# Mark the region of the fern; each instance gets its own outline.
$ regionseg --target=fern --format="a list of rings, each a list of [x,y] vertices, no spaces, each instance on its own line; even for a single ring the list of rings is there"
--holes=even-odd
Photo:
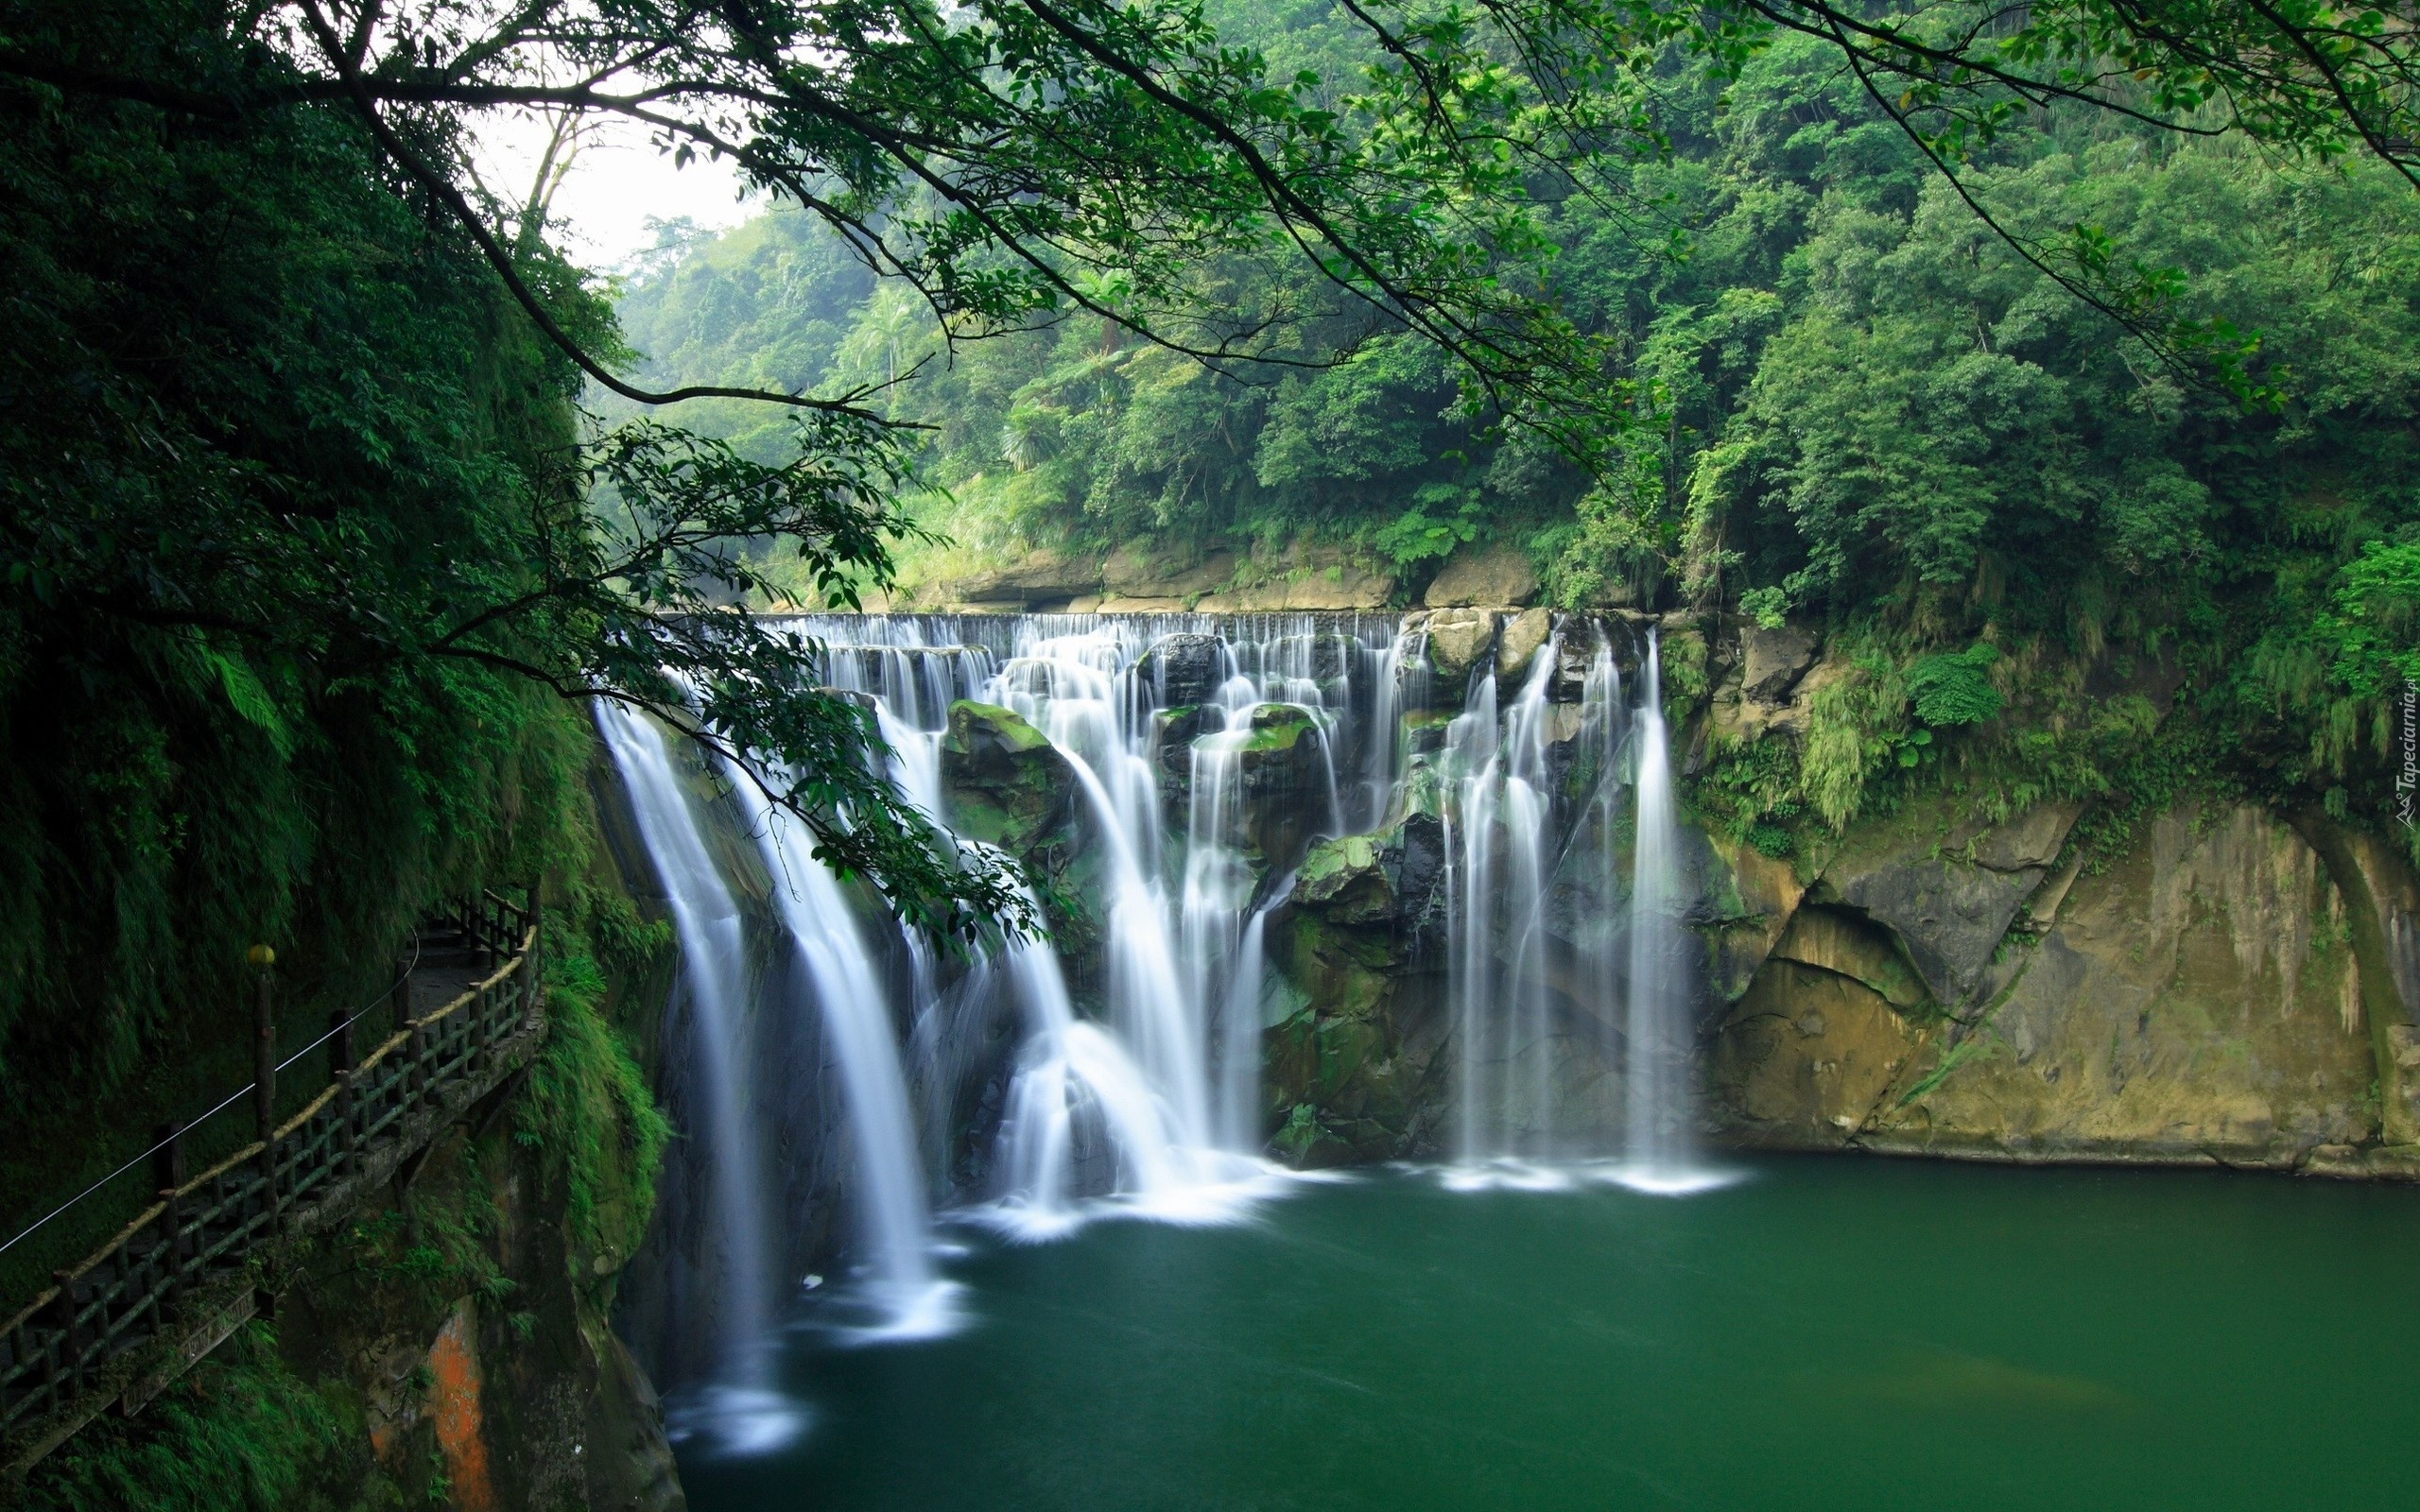
[[[2000,715],[2006,700],[1988,679],[1989,670],[2000,656],[1997,646],[1979,641],[1963,652],[1936,654],[1920,659],[1908,669],[1904,680],[1918,715],[1927,726],[1941,727],[1984,723]]]

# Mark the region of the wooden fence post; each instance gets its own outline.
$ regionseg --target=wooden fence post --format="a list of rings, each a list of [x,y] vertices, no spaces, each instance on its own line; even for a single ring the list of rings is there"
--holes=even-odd
[[[187,1180],[182,1122],[170,1121],[155,1127],[152,1164],[153,1186],[164,1208],[162,1225],[169,1306],[181,1303],[183,1290],[181,1197],[178,1191]]]
[[[53,1275],[57,1292],[53,1306],[53,1325],[60,1334],[56,1349],[57,1368],[55,1388],[53,1405],[58,1406],[79,1390],[82,1371],[75,1337],[77,1331],[73,1276],[65,1270],[56,1270]]]
[[[533,879],[528,887],[529,954],[524,967],[521,987],[524,1026],[534,1027],[538,1022],[542,1006],[542,982],[544,936],[541,882]]]
[[[271,1232],[278,1225],[278,1180],[276,1161],[275,1113],[276,1050],[273,993],[274,951],[263,943],[249,950],[247,959],[259,971],[254,1016],[255,1079],[253,1088],[257,1140],[261,1143],[260,1166]]]
[[[394,960],[395,981],[390,992],[393,1011],[389,1033],[401,1032],[410,1016],[410,970],[416,955],[416,949],[408,945],[405,949],[399,950]]]

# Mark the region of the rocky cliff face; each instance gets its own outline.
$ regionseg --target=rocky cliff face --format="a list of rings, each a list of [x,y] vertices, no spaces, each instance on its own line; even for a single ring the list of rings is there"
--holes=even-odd
[[[1734,1001],[1714,1003],[1707,1065],[1716,1121],[1733,1142],[1759,1147],[1862,1149],[2018,1160],[2144,1160],[2390,1175],[2420,1172],[2411,1133],[2411,974],[2396,966],[2392,941],[2411,935],[2409,897],[2407,866],[2319,818],[2288,821],[2254,807],[2187,804],[2156,816],[2115,862],[2090,872],[2064,849],[2076,811],[2043,807],[1997,828],[1962,826],[1936,807],[1858,826],[1809,881],[1800,901],[1769,916],[1773,943]],[[2371,882],[2353,864],[2366,853],[2382,880]]]
[[[1996,826],[1935,799],[1857,823],[1814,863],[1691,835],[1692,923],[1703,946],[1702,1053],[1711,1132],[1740,1146],[1882,1151],[2016,1160],[2121,1160],[2241,1165],[2340,1175],[2420,1176],[2420,878],[2396,848],[2312,814],[2287,816],[2235,804],[2183,803],[2140,824],[2124,853],[2088,868],[2071,840],[2082,808],[2048,803]],[[1400,828],[1316,846],[1272,940],[1269,1089],[1281,1151],[1313,1164],[1437,1153],[1448,1092],[1443,961],[1414,834]],[[1788,627],[1739,635],[1714,655],[1715,689],[1675,745],[1685,750],[1714,730],[1735,739],[1799,739],[1811,697],[1836,675],[1815,636]],[[1408,615],[1407,627],[1426,632],[1426,675],[1454,691],[1485,661],[1524,665],[1538,641],[1519,610],[1446,607]],[[1623,905],[1599,881],[1561,876],[1547,970]],[[1556,1054],[1582,1058],[1603,1038],[1575,995],[1553,984],[1567,1030]],[[1420,750],[1433,714],[1407,713],[1408,748]]]

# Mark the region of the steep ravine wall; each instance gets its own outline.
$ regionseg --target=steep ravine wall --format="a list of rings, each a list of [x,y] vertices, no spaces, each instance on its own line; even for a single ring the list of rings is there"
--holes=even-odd
[[[2420,1007],[2420,883],[2400,852],[2314,812],[2288,815],[2216,799],[2184,800],[2139,819],[2120,853],[2089,857],[2075,837],[2081,805],[2043,803],[1998,825],[1979,822],[1956,800],[1934,797],[1855,824],[1818,858],[1794,860],[1783,886],[1765,885],[1755,928],[1723,932],[1728,969],[1709,1007],[1706,1068],[1713,1117],[1723,1137],[1748,1147],[1841,1148],[1997,1160],[2226,1164],[2338,1175],[2420,1176],[2414,1010]],[[1708,725],[1754,741],[1801,739],[1813,692],[1836,672],[1806,632],[1736,627],[1717,651]],[[1708,866],[1708,893],[1777,867],[1751,853]],[[2162,708],[2173,689],[2146,668],[2133,679]]]
[[[2363,959],[2393,928],[2365,892],[2345,889],[2300,829],[2254,807],[2183,804],[2141,824],[2130,850],[2097,872],[2055,866],[2072,811],[2033,813],[2012,826],[1969,833],[1930,810],[1856,829],[1782,923],[1770,954],[1715,1028],[1707,1067],[1718,1116],[1734,1140],[1764,1147],[1863,1149],[2026,1160],[2142,1160],[2392,1173],[2412,1169],[2407,1089],[2394,1053],[2411,1046],[2409,1000]]]
[[[684,1505],[653,1385],[609,1323],[623,1275],[648,1230],[664,1136],[634,1054],[654,1043],[671,979],[672,955],[645,925],[614,868],[600,859],[592,876],[550,879],[547,1035],[530,1066],[473,1108],[340,1227],[308,1243],[289,1268],[259,1277],[262,1314],[130,1419],[105,1415],[36,1466],[24,1487],[0,1488],[0,1503],[69,1512],[254,1512],[272,1507],[347,1512],[424,1505],[474,1512],[670,1512]]]

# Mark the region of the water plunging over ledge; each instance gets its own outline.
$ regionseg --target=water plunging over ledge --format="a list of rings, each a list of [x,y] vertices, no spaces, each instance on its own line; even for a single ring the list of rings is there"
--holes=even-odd
[[[1700,1190],[1712,1180],[1691,1156],[1691,1007],[1673,804],[1652,634],[1573,617],[1529,648],[1448,646],[1446,626],[1393,616],[804,616],[794,627],[823,644],[829,684],[874,702],[900,792],[974,844],[1007,846],[1076,909],[1051,941],[1016,941],[969,958],[939,956],[813,862],[807,838],[740,773],[695,764],[636,715],[606,710],[599,720],[681,939],[683,995],[668,1033],[669,1099],[692,1147],[666,1178],[677,1265],[657,1316],[708,1322],[669,1372],[690,1421],[727,1449],[763,1448],[792,1428],[762,1410],[772,1323],[814,1290],[819,1319],[857,1342],[946,1334],[967,1304],[939,1270],[936,1209],[1025,1242],[1062,1237],[1099,1215],[1226,1223],[1290,1180],[1270,1154],[1305,1116],[1270,1104],[1264,1065],[1270,1036],[1327,1007],[1305,910],[1322,906],[1409,1004],[1436,997],[1441,1105],[1426,1140],[1449,1187],[1550,1186],[1600,1177],[1660,1193]],[[843,1275],[797,1280],[817,1255],[836,1189]]]

